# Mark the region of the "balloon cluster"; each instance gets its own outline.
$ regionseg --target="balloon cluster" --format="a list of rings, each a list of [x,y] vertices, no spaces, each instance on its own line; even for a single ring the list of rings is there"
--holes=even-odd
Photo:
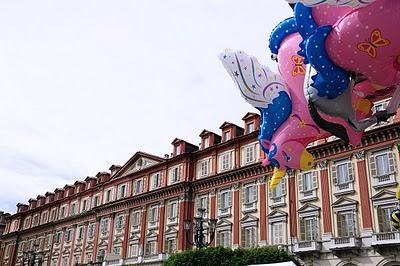
[[[273,60],[277,61],[279,73],[273,73],[268,67],[260,65],[257,60],[241,51],[226,51],[220,55],[220,59],[246,101],[259,110],[261,114],[261,124],[259,134],[259,140],[262,148],[266,155],[263,165],[273,165],[274,172],[270,186],[275,188],[288,169],[310,170],[314,164],[314,158],[306,149],[307,145],[319,139],[333,135],[352,145],[359,145],[365,129],[378,122],[386,120],[395,113],[400,102],[400,55],[400,36],[395,26],[400,8],[400,0],[350,0],[336,1],[307,0],[297,1],[289,0],[294,4],[294,16],[279,23],[272,32],[269,41],[269,46]],[[393,96],[387,110],[372,113],[373,102],[389,96]]]

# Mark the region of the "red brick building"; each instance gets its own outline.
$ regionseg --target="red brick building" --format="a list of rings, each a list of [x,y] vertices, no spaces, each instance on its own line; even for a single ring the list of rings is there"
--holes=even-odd
[[[105,265],[116,265],[140,263],[157,265],[172,253],[190,248],[185,238],[184,220],[193,217],[199,206],[206,209],[205,218],[218,218],[216,237],[212,244],[233,248],[278,245],[295,254],[307,264],[338,265],[398,265],[397,250],[400,244],[400,232],[391,230],[388,213],[396,206],[395,191],[399,178],[398,174],[400,125],[398,120],[376,126],[367,132],[360,147],[350,147],[334,137],[311,144],[309,149],[317,161],[314,169],[306,172],[290,172],[276,189],[270,190],[268,186],[271,170],[260,166],[264,156],[257,141],[259,116],[249,112],[243,118],[243,126],[224,122],[217,133],[206,130],[200,133],[201,144],[197,146],[180,139],[172,140],[173,152],[171,156],[160,157],[141,152],[135,153],[123,166],[113,165],[109,168],[110,172],[100,172],[96,175],[30,199],[27,204],[18,203],[16,213],[6,218],[6,226],[0,249],[0,265],[28,265],[27,253],[38,254],[34,259],[44,265],[73,265],[106,260]]]

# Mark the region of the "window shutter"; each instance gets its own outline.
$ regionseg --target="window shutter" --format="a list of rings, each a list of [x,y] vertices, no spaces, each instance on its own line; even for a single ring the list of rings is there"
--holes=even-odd
[[[331,176],[333,184],[336,185],[338,184],[337,172],[337,168],[336,165],[332,165],[331,168]]]
[[[286,194],[286,181],[284,177],[281,181],[282,191],[282,196],[285,196]]]
[[[313,189],[316,189],[318,186],[318,173],[319,172],[316,171],[312,172],[312,183]]]
[[[222,207],[222,200],[221,202],[222,198],[221,193],[219,193],[218,196],[218,209],[220,210]]]
[[[167,216],[168,218],[172,218],[173,217],[172,212],[172,204],[168,204],[167,211]]]
[[[254,203],[255,202],[257,201],[257,185],[253,185],[252,189],[253,191],[253,196],[252,194],[253,197],[252,199]]]
[[[258,142],[255,144],[254,153],[255,151],[255,160],[257,163],[260,159],[260,146]]]
[[[198,162],[196,166],[197,168],[197,172],[196,170],[197,174],[197,177],[201,177],[201,162],[199,162],[199,164]]]
[[[392,173],[396,172],[396,161],[394,155],[394,153],[393,152],[389,152],[388,155],[389,169],[390,173]]]
[[[338,214],[337,217],[337,222],[338,236],[341,237],[343,236],[343,227],[342,229],[343,223],[343,219],[344,219],[343,215]]]
[[[248,198],[246,196],[247,192],[246,194],[247,190],[246,187],[242,187],[242,202],[244,203],[248,203],[246,199]]]
[[[211,157],[209,160],[209,165],[208,174],[210,174],[213,170],[213,160]]]
[[[269,179],[268,184],[268,189],[267,187],[268,191],[269,197],[271,200],[273,197],[273,191],[270,186],[271,181]]]
[[[245,230],[243,227],[241,230],[241,246],[244,247],[246,246],[246,237]]]
[[[298,188],[299,192],[303,192],[304,188],[303,190],[303,176],[302,174],[298,174],[297,177],[298,184]]]
[[[369,163],[370,161],[370,169],[371,175],[372,177],[376,177],[377,176],[377,172],[376,163],[375,156],[371,155],[370,158]]]
[[[305,223],[303,218],[301,218],[299,219],[300,231],[300,240],[304,241],[305,239],[306,241],[305,236]]]
[[[199,208],[201,208],[201,202],[200,197],[196,197],[195,204],[196,206],[194,212],[196,213]]]
[[[354,172],[355,168],[353,164],[354,163],[349,162],[347,165],[348,167],[349,177],[349,181],[353,182],[355,178],[355,174]]]
[[[150,253],[150,244],[148,241],[145,245],[145,255],[149,255]]]
[[[183,165],[180,165],[178,169],[178,180],[180,181],[182,179],[183,169]]]
[[[223,157],[224,156],[220,155],[218,157],[218,167],[217,165],[218,172],[220,172],[222,168]]]
[[[228,207],[232,207],[232,193],[230,190],[228,193]]]
[[[246,148],[241,148],[240,157],[241,157],[240,159],[242,167],[244,164],[245,166],[246,158]]]
[[[231,151],[230,154],[230,159],[231,161],[229,169],[230,167],[230,169],[234,168],[235,164],[235,151]]]
[[[378,219],[379,228],[379,232],[384,232],[384,228],[385,214],[384,210],[382,208],[378,207],[377,209]]]

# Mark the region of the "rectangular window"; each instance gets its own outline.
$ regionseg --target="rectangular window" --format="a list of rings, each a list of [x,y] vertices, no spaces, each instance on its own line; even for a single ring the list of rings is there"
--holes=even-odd
[[[24,229],[26,229],[30,227],[31,218],[29,217],[27,217],[24,221]]]
[[[33,226],[37,226],[39,223],[39,216],[37,213],[35,216],[34,214],[33,221]]]
[[[232,153],[234,152],[228,152],[221,155],[220,154],[219,160],[220,166],[220,170],[223,171],[228,170],[232,168]]]
[[[181,166],[177,166],[173,168],[170,171],[170,183],[173,184],[180,181],[181,175]]]
[[[232,205],[231,195],[231,191],[229,190],[224,190],[219,193],[218,200],[218,204],[219,214],[221,215],[226,214],[230,214],[230,208]]]
[[[318,235],[317,230],[318,230],[318,226],[316,217],[308,217],[304,218],[300,218],[300,222],[299,220],[300,226],[300,240],[305,241],[313,241],[317,240]]]
[[[150,211],[149,222],[154,223],[158,221],[158,206],[152,206],[150,209]]]
[[[203,140],[203,149],[205,149],[209,147],[209,137],[205,138]]]
[[[93,207],[95,207],[99,206],[100,200],[100,195],[99,197],[98,195],[94,197],[93,200]]]
[[[378,218],[379,228],[379,232],[381,232],[381,233],[394,231],[394,229],[391,224],[391,214],[395,209],[395,207],[393,206],[385,206],[381,207],[381,206],[377,208]]]
[[[137,179],[135,182],[135,194],[139,194],[139,193],[143,192],[143,179]]]
[[[55,244],[60,244],[61,242],[61,240],[62,232],[57,232],[55,235]]]
[[[55,221],[56,219],[57,213],[57,209],[52,209],[50,215],[50,220],[48,221],[52,222],[50,221]]]
[[[244,196],[243,199],[245,204],[248,204],[253,203],[257,201],[257,188],[255,184],[248,184],[250,185],[245,185],[243,189]]]
[[[244,164],[249,164],[255,161],[255,146],[253,145],[249,146],[248,146],[244,148],[244,154],[245,158],[244,160]]]
[[[129,257],[137,257],[138,255],[138,244],[130,244],[129,251]]]
[[[257,228],[253,227],[245,227],[247,228],[242,228],[242,239],[241,241],[242,247],[249,248],[253,248],[257,246]]]
[[[180,155],[181,153],[181,149],[180,145],[177,145],[176,148],[176,155]]]
[[[113,249],[112,253],[115,255],[121,255],[121,247],[113,247]]]
[[[339,184],[344,184],[349,182],[350,181],[349,176],[349,172],[347,163],[345,163],[337,165],[338,185]]]
[[[88,202],[85,198],[81,203],[81,210],[82,212],[87,211],[88,207],[87,205]]]
[[[308,173],[303,174],[303,191],[309,191],[313,189],[313,182],[312,173],[310,172]]]
[[[88,238],[92,238],[94,237],[94,233],[95,225],[94,223],[90,223],[88,226]]]
[[[73,239],[72,238],[73,229],[69,229],[65,231],[65,242],[69,242]]]
[[[111,201],[112,199],[112,190],[110,189],[106,191],[105,194],[105,203],[107,203]]]
[[[271,237],[272,235],[272,244],[274,245],[285,244],[285,223],[281,222],[274,222],[276,223],[272,223],[272,227],[271,228],[272,232]]]
[[[157,253],[156,243],[158,242],[154,241],[148,241],[146,244],[145,255],[156,255]]]
[[[120,185],[118,189],[118,199],[121,199],[126,197],[127,191],[127,185],[125,184],[121,185]]]
[[[231,138],[231,132],[229,131],[225,131],[223,137],[224,135],[224,142],[229,141]]]
[[[355,224],[354,213],[350,212],[346,212],[348,213],[338,213],[337,216],[338,236],[341,237],[351,237],[355,235]]]
[[[175,201],[171,202],[169,202],[168,205],[167,211],[167,215],[169,222],[175,222],[178,215],[178,203]]]
[[[73,215],[77,214],[77,204],[76,203],[72,203],[71,208],[71,215]]]
[[[226,248],[231,248],[231,231],[219,231],[221,232],[217,232],[217,245]]]
[[[140,226],[141,212],[140,210],[136,211],[135,211],[133,215],[133,226]]]
[[[246,128],[246,129],[247,134],[251,134],[250,133],[254,132],[255,126],[254,127],[254,122],[249,122],[251,123],[247,123]]]
[[[79,240],[83,238],[84,231],[84,227],[82,226],[78,228],[77,240],[78,239]]]
[[[200,165],[200,177],[203,177],[208,176],[209,171],[209,167],[208,160],[205,160],[201,162]]]
[[[152,189],[156,189],[160,187],[161,185],[161,173],[156,173],[152,175],[151,180],[152,185]]]
[[[102,221],[101,219],[100,230],[102,234],[106,234],[108,231],[108,226],[109,220],[107,219],[103,219]]]
[[[116,221],[116,228],[117,230],[121,230],[123,228],[124,224],[124,215],[118,215]]]
[[[176,252],[177,248],[176,250],[176,238],[167,238],[165,242],[165,252],[169,254],[171,254],[175,252]]]
[[[43,214],[42,212],[41,224],[47,223],[47,218],[48,214],[49,213],[45,212]]]
[[[375,157],[377,174],[379,176],[382,176],[390,173],[389,162],[388,154],[386,153],[378,155]]]

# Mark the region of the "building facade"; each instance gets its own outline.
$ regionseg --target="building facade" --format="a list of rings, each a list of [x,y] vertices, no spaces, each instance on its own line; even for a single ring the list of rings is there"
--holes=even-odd
[[[6,225],[0,248],[0,265],[27,265],[33,254],[36,265],[61,266],[85,264],[103,261],[107,265],[116,265],[142,263],[150,265],[157,265],[172,253],[191,248],[185,237],[184,221],[194,217],[198,208],[205,208],[205,218],[218,218],[216,236],[211,245],[235,248],[242,248],[271,245],[283,248],[296,255],[307,265],[399,265],[400,231],[394,231],[390,225],[389,213],[396,207],[395,193],[399,178],[400,121],[396,118],[388,123],[381,123],[367,132],[360,147],[351,147],[333,137],[313,143],[308,149],[316,159],[315,167],[308,172],[291,171],[274,190],[269,189],[268,183],[272,174],[272,169],[260,166],[264,156],[257,139],[260,118],[257,114],[249,113],[243,117],[244,128],[227,122],[223,123],[218,134],[205,130],[200,134],[201,145],[194,145],[179,139],[172,141],[173,153],[169,156],[159,157],[139,151],[122,166],[112,165],[109,172],[100,172],[95,176],[30,199],[27,204],[18,203],[16,213],[6,218]]]

